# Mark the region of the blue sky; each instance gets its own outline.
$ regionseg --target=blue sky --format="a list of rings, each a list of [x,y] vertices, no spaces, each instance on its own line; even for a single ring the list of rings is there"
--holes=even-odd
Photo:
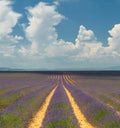
[[[0,67],[8,67],[30,69],[53,70],[58,70],[62,69],[67,70],[78,70],[107,69],[111,69],[115,67],[119,71],[120,67],[120,14],[119,16],[120,8],[120,1],[118,0],[69,0],[27,0],[23,1],[15,0],[0,0],[0,10],[1,8],[0,17],[0,49]]]

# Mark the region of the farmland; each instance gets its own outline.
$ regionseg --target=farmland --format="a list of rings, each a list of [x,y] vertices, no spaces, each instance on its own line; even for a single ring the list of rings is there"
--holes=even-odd
[[[2,72],[4,73],[0,73],[0,128],[120,128],[120,73],[116,74],[111,74],[107,73],[102,75],[91,73],[83,73],[61,72],[18,72],[14,72],[8,73]]]

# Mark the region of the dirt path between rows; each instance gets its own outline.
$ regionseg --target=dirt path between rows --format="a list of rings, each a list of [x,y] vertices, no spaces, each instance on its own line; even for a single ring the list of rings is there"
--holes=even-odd
[[[73,111],[78,121],[80,128],[93,128],[95,127],[91,125],[87,120],[81,111],[79,107],[75,101],[71,94],[67,89],[65,86],[63,86],[67,95],[71,105],[73,109]]]
[[[46,112],[48,107],[53,95],[54,95],[55,89],[56,91],[57,85],[50,93],[46,98],[43,104],[38,111],[34,117],[33,117],[28,126],[28,128],[41,128],[42,127],[42,123],[45,117]]]
[[[41,128],[42,126],[43,121],[45,117],[48,107],[53,96],[57,87],[57,85],[50,93],[46,98],[43,104],[40,108],[36,114],[31,120],[28,126],[28,128]],[[68,89],[63,85],[65,91],[68,97],[68,98],[73,110],[73,112],[75,116],[78,121],[80,128],[93,128],[95,127],[91,125],[87,120],[84,115],[81,111],[79,107],[72,96]]]

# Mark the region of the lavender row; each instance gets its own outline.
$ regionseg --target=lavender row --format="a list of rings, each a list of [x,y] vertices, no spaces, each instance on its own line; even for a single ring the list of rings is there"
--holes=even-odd
[[[40,87],[36,89],[34,88],[32,92],[32,89],[30,93],[27,94],[29,95],[26,95],[23,97],[19,99],[19,100],[12,104],[7,107],[2,113],[9,111],[13,111],[15,107],[20,105],[23,104],[25,103],[23,102],[25,102],[33,97],[39,93],[40,93],[47,88],[49,89],[50,88],[54,86],[56,84],[52,82],[50,83],[48,83],[43,86],[38,86]]]
[[[111,96],[114,97],[114,96],[120,100],[120,75],[119,77],[111,76],[110,77],[104,76],[99,77],[97,76],[83,76],[85,77],[81,76],[73,76],[73,78],[76,82],[77,80],[78,85],[81,89],[86,91],[90,91],[94,93],[95,91],[95,93],[99,93],[103,94],[103,93]]]
[[[0,114],[0,124],[2,124],[2,128],[5,128],[9,126],[13,127],[12,125],[14,125],[14,127],[20,128],[26,127],[27,125],[28,120],[30,119],[41,105],[45,98],[48,94],[53,88],[56,85],[52,83],[50,84],[49,82],[48,85],[44,86],[40,89],[36,91],[31,93],[31,94],[20,99],[20,100],[13,104],[8,107],[5,111]],[[5,119],[6,116],[9,120],[8,124]],[[13,117],[15,121],[13,124]],[[20,123],[20,125],[17,124]]]
[[[95,99],[91,96],[83,92],[76,86],[72,86],[68,85],[65,81],[65,79],[63,79],[64,84],[66,87],[71,93],[75,100],[79,106],[81,110],[89,122],[94,125],[98,128],[119,128],[120,126],[120,116],[118,115],[111,109],[97,100]]]
[[[10,73],[6,74],[2,73],[4,74],[0,74],[1,78],[0,76],[0,90],[2,90],[18,86],[28,85],[33,84],[31,85],[36,84],[37,84],[37,85],[42,83],[40,82],[47,82],[49,81],[48,76],[50,75],[45,75],[37,74],[37,75],[33,73],[32,74],[28,73],[30,74],[20,73],[22,74],[17,73],[9,74]]]
[[[9,92],[11,93],[0,98],[0,105],[1,103],[0,108],[1,112],[2,110],[6,110],[6,107],[10,108],[8,107],[12,105],[13,105],[13,104],[22,99],[24,99],[24,98],[29,96],[30,95],[32,94],[30,93],[34,93],[38,90],[40,90],[46,86],[42,87],[44,86],[37,86],[39,87],[34,86],[36,87],[27,88],[23,88],[19,90],[15,91],[14,90],[11,92]]]
[[[26,89],[30,89],[34,88],[34,89],[38,87],[44,86],[49,82],[42,82],[38,84],[34,83],[30,83],[26,85],[23,85],[12,88],[8,89],[10,90],[0,95],[0,98],[3,98],[5,96],[11,96],[9,95],[14,94]]]
[[[100,100],[100,102],[102,102],[108,107],[109,107],[115,111],[115,112],[120,114],[120,79],[119,79],[120,77],[112,77],[114,76],[109,77],[103,76],[105,77],[101,76],[102,77],[91,76],[87,77],[89,76],[76,76],[80,79],[74,79],[79,83],[76,86],[83,91],[88,94],[92,96],[98,100]]]
[[[28,87],[29,85],[29,87],[34,85],[35,86],[40,85],[43,83],[41,82],[36,83],[38,82],[28,82],[24,81],[22,82],[18,81],[16,82],[11,83],[13,84],[8,84],[8,85],[5,83],[4,83],[2,88],[0,90],[0,96],[5,95],[8,93],[14,91],[12,90],[16,90],[24,87]]]
[[[71,105],[70,104],[68,100],[68,98],[62,85],[62,83],[60,80],[57,88],[53,96],[48,108],[45,118],[43,122],[43,127],[41,128],[79,128],[78,123],[72,111]]]
[[[28,97],[31,93],[35,93],[36,91],[41,89],[45,87],[47,87],[45,86],[49,83],[47,82],[48,83],[44,82],[42,83],[40,84],[42,85],[36,85],[38,84],[32,85],[28,85],[30,86],[26,87],[16,90],[9,91],[8,93],[3,94],[0,98],[0,111],[6,110],[6,107],[13,105],[13,104],[22,99],[24,99],[24,97]],[[53,83],[52,80],[51,83]]]
[[[18,73],[14,73],[14,74],[13,73],[11,77],[9,73],[9,77],[8,78],[6,73],[6,77],[5,77],[3,73],[3,75],[5,78],[3,79],[0,78],[0,84],[2,87],[1,89],[0,87],[0,91],[4,96],[4,93],[9,93],[9,91],[16,90],[18,88],[20,88],[28,86],[30,87],[31,86],[38,86],[46,82],[49,82],[47,78],[48,76],[45,77],[40,75],[37,75],[37,78],[35,74],[27,74],[27,77],[26,75],[24,79],[24,73],[20,74],[17,75],[19,76],[15,76],[15,74],[16,74]],[[40,78],[42,77],[43,79]],[[1,76],[2,74],[0,74]]]

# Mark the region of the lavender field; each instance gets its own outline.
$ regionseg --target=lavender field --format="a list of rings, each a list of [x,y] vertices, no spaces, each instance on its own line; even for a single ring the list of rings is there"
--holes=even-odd
[[[102,73],[97,72],[97,73],[63,72],[8,72],[0,73],[0,128],[120,128],[120,73]]]

